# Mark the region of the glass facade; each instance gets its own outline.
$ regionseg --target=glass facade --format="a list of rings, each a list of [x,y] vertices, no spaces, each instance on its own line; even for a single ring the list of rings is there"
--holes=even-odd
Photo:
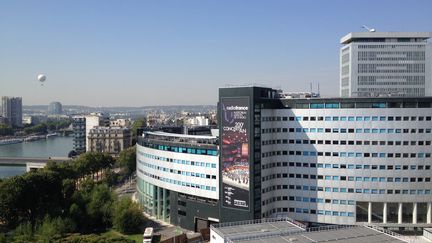
[[[169,197],[170,191],[163,188],[158,187],[147,182],[138,177],[137,180],[137,197],[140,205],[143,210],[146,214],[154,217],[159,220],[165,221],[166,222],[170,222],[170,218]]]

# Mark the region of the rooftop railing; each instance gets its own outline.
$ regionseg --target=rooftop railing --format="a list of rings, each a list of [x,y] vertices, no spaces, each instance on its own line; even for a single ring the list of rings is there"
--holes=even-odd
[[[370,224],[365,224],[364,226],[380,232],[384,233],[384,234],[392,236],[400,240],[411,243],[415,242],[416,241],[409,236],[405,236],[384,228],[376,225]]]

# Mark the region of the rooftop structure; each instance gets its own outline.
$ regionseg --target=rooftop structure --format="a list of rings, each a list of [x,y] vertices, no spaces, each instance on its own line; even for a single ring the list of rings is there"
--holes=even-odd
[[[278,243],[295,242],[302,243],[325,242],[335,242],[339,243],[346,242],[390,242],[394,243],[401,242],[411,242],[410,238],[382,228],[374,226],[340,226],[335,225],[307,228],[288,218],[282,218],[278,219],[265,219],[250,221],[244,221],[211,225],[211,243],[232,243],[236,242],[259,243]]]
[[[363,42],[367,41],[372,42],[395,42],[391,39],[397,39],[397,42],[422,42],[426,41],[430,38],[432,38],[432,32],[353,32],[346,35],[340,39],[340,44],[348,44],[352,42]]]

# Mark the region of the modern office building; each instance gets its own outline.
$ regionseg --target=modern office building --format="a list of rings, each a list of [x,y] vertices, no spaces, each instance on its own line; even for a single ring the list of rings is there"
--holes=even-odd
[[[127,128],[115,126],[107,127],[101,126],[97,126],[90,129],[89,134],[87,138],[89,150],[89,152],[98,152],[107,153],[113,156],[118,156],[121,151],[131,146],[131,131]]]
[[[11,126],[17,127],[21,127],[22,125],[22,98],[20,97],[11,97],[3,96],[2,99],[2,111],[1,115],[5,118],[7,118],[8,121]]]
[[[48,114],[51,115],[59,115],[63,113],[62,106],[63,105],[59,102],[51,102],[48,107]]]
[[[86,118],[83,116],[76,116],[74,117],[73,118],[73,124],[72,122],[73,130],[73,150],[77,152],[79,154],[86,152]]]
[[[287,99],[279,99],[276,90],[256,87],[220,89],[219,114],[221,120],[220,129],[222,175],[221,204],[221,221],[232,221],[232,215],[239,217],[244,215],[254,219],[282,214],[294,219],[306,222],[326,224],[353,224],[367,222],[390,226],[422,226],[431,224],[432,206],[431,183],[432,97],[409,98],[407,97]],[[232,134],[223,132],[243,132],[249,140],[235,146],[243,149],[248,142],[248,167],[249,181],[248,196],[228,194],[233,190],[238,190],[239,186],[230,186],[230,178],[225,178],[224,173],[231,173],[233,166],[246,166],[239,162],[231,163],[232,157],[239,158],[239,151],[232,148]],[[241,208],[235,205],[236,199],[242,207],[245,203],[248,207]],[[230,204],[234,199],[234,206]]]
[[[432,36],[432,32],[354,32],[342,37],[340,42],[342,45],[340,52],[340,95],[343,97],[366,97],[389,96],[432,96],[432,48],[429,40]]]
[[[138,140],[137,159],[139,191],[147,197],[146,211],[158,216],[164,207],[170,210],[169,222],[193,229],[194,218],[206,218],[195,214],[203,210],[189,203],[183,208],[178,196],[169,198],[170,206],[159,206],[174,192],[178,195],[188,195],[215,200],[218,210],[208,209],[215,221],[225,222],[278,217],[288,217],[312,226],[318,224],[338,224],[347,225],[373,223],[385,227],[432,227],[431,143],[432,139],[432,97],[381,97],[333,98],[287,98],[274,88],[248,87],[220,88],[219,93],[218,115],[219,134],[211,146],[219,156],[201,154],[202,158],[185,158],[200,145],[192,138],[162,133],[148,133]],[[218,180],[211,185],[204,184],[196,176],[203,169],[196,166],[196,161],[217,165],[206,172],[211,178],[214,174]],[[202,190],[203,186],[209,186],[212,191]]]
[[[219,166],[218,137],[197,135],[189,135],[160,132],[145,132],[138,138],[137,145],[137,198],[145,213],[154,218],[192,230],[198,231],[203,228],[208,228],[211,223],[219,222]]]

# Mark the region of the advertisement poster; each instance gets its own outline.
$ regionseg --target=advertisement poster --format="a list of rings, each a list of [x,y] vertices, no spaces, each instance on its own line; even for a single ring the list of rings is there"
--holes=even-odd
[[[221,155],[222,165],[222,179],[223,201],[223,206],[232,208],[248,210],[249,208],[249,187],[250,179],[249,170],[250,166],[249,151],[249,133],[248,129],[249,125],[249,98],[222,98],[221,104],[222,116],[221,123],[222,135],[222,151]]]

